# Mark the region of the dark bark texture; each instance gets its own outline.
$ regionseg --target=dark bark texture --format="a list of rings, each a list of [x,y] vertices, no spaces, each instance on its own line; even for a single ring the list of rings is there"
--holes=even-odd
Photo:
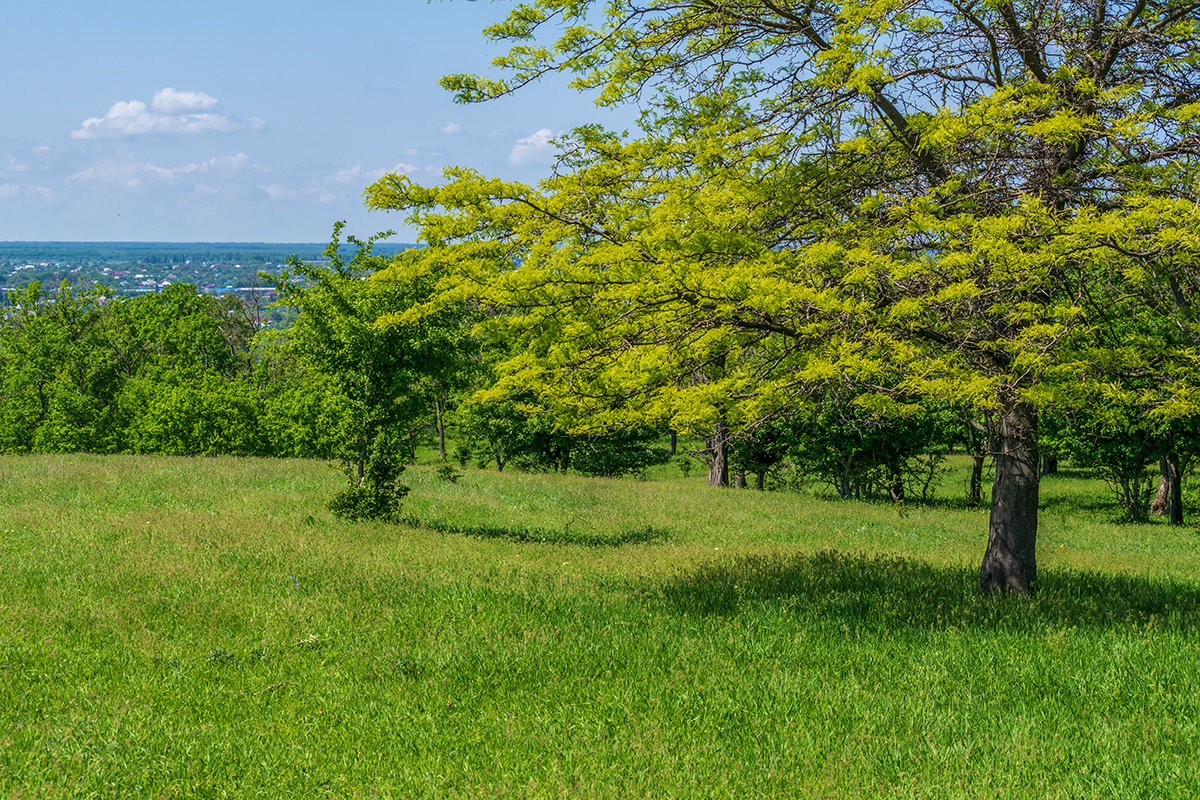
[[[706,443],[709,462],[709,470],[707,484],[710,486],[729,487],[730,481],[728,458],[728,430],[722,418],[715,424],[713,433]]]
[[[1156,495],[1150,507],[1150,513],[1159,516],[1167,516],[1171,525],[1182,525],[1184,521],[1184,514],[1182,498],[1182,479],[1183,465],[1178,453],[1173,452],[1160,459],[1160,478]]]
[[[982,492],[984,468],[986,455],[974,455],[972,463],[972,468],[968,493],[968,502],[973,506],[980,506],[982,503]]]
[[[440,399],[435,397],[435,415],[438,438],[439,446],[439,458],[444,461],[446,456],[445,429],[442,416]]]
[[[1014,400],[1008,403],[999,421],[997,436],[998,450],[995,454],[995,481],[993,487],[988,542],[980,572],[980,589],[984,594],[1013,592],[1027,594],[1034,590],[1036,582],[1036,547],[1038,492],[1040,473],[1037,412],[1035,406]]]
[[[1170,474],[1170,468],[1165,457],[1159,461],[1160,471],[1160,477],[1155,497],[1150,506],[1150,514],[1157,516],[1167,516],[1170,504],[1170,489],[1171,485]]]
[[[968,502],[975,507],[981,505],[983,496],[982,489],[985,463],[990,447],[990,415],[985,415],[984,422],[980,422],[972,415],[964,418],[967,442],[967,451],[972,457],[972,468],[968,493]]]
[[[1170,525],[1183,525],[1184,519],[1182,497],[1182,468],[1180,458],[1177,453],[1171,453],[1166,457],[1165,462],[1168,468],[1169,500],[1168,507]]]

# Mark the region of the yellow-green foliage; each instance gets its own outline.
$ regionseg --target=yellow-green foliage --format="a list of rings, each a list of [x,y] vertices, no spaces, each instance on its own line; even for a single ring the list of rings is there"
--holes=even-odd
[[[844,0],[823,6],[638,0],[605,6],[585,0],[532,0],[486,31],[512,49],[494,62],[504,79],[454,76],[444,82],[466,102],[506,94],[550,72],[567,72],[607,104],[638,96],[648,110],[635,137],[619,137],[589,127],[562,137],[558,172],[537,186],[522,186],[452,169],[440,187],[420,188],[392,175],[366,190],[369,206],[408,212],[431,248],[403,268],[439,275],[443,302],[480,302],[505,312],[492,322],[496,335],[525,341],[531,352],[510,365],[501,391],[531,389],[584,417],[603,415],[611,425],[656,418],[700,430],[722,417],[735,426],[785,411],[826,382],[859,381],[866,392],[899,390],[992,407],[1027,400],[1087,403],[1113,375],[1136,373],[1162,414],[1191,415],[1195,355],[1199,213],[1195,204],[1195,56],[1200,28],[1193,8],[1141,5],[1129,10],[1072,2],[1053,6],[915,7],[891,0]],[[1162,39],[1151,49],[1136,44],[1149,29]]]

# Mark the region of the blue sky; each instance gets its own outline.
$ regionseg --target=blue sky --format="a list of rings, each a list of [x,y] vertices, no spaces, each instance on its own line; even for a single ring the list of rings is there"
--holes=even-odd
[[[553,154],[546,137],[590,121],[621,129],[633,127],[634,111],[596,109],[590,98],[567,90],[563,80],[548,81],[511,98],[476,106],[458,106],[436,83],[444,73],[484,71],[499,50],[479,32],[515,4],[509,0],[470,2],[463,0],[345,0],[337,4],[304,0],[207,0],[201,3],[40,0],[6,5],[0,88],[0,240],[165,241],[324,241],[337,219],[348,219],[350,232],[362,235],[394,227],[401,242],[415,237],[398,216],[364,211],[361,190],[383,171],[404,171],[420,182],[436,182],[446,165],[467,165],[494,176],[534,181],[547,172]]]

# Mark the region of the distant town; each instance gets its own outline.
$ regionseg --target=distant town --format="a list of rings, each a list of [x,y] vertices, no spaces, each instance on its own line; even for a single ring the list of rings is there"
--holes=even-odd
[[[97,242],[0,242],[0,294],[39,280],[46,289],[52,290],[64,281],[99,283],[117,294],[130,295],[160,291],[175,283],[190,283],[200,291],[213,294],[267,292],[271,286],[271,280],[261,276],[280,273],[292,255],[311,262],[325,262],[325,243],[195,243]],[[415,245],[382,243],[375,244],[375,252],[391,255]]]

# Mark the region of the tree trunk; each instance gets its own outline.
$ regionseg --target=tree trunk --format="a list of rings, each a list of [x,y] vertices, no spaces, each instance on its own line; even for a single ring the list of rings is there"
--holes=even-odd
[[[971,505],[977,506],[982,504],[982,492],[983,472],[987,455],[991,445],[990,426],[990,416],[985,411],[985,422],[981,425],[972,415],[966,416],[964,420],[967,443],[967,451],[972,457],[972,468],[968,493],[968,500]]]
[[[755,489],[759,491],[765,491],[765,471],[759,471],[755,473]]]
[[[985,595],[995,592],[1029,594],[1036,588],[1036,544],[1039,478],[1038,421],[1036,407],[1010,398],[999,421],[995,459],[995,472],[989,526],[989,537],[980,572],[980,589]]]
[[[744,470],[740,470],[735,474],[734,483],[735,488],[741,489],[745,489],[747,485],[746,480],[746,475]]]
[[[710,466],[707,482],[708,486],[728,487],[730,478],[728,467],[728,432],[723,416],[716,421],[712,437],[706,441]]]
[[[968,497],[969,503],[974,506],[979,506],[982,502],[982,489],[983,473],[986,457],[984,454],[976,454],[972,456],[972,467]]]
[[[1164,460],[1168,468],[1169,498],[1169,521],[1171,525],[1183,525],[1182,480],[1182,471],[1180,459],[1177,453],[1170,453]]]
[[[363,437],[360,439],[360,443],[357,462],[356,461],[357,486],[362,486],[365,481],[365,473],[368,456],[368,452],[369,444],[366,432],[364,432]]]
[[[439,457],[443,462],[446,458],[445,430],[441,410],[440,399],[435,396],[435,412],[436,422],[439,444]]]
[[[1166,516],[1169,510],[1171,495],[1171,468],[1164,456],[1160,461],[1160,477],[1155,497],[1150,506],[1150,513],[1156,516]]]
[[[1058,471],[1058,459],[1056,454],[1052,452],[1047,452],[1042,459],[1042,475],[1056,474]]]
[[[850,460],[848,457],[843,460],[843,467],[841,475],[839,476],[838,489],[839,496],[843,499],[850,499],[851,495],[850,474]]]
[[[678,436],[677,432],[673,428],[670,432],[669,456],[675,456],[677,453],[677,442]]]

